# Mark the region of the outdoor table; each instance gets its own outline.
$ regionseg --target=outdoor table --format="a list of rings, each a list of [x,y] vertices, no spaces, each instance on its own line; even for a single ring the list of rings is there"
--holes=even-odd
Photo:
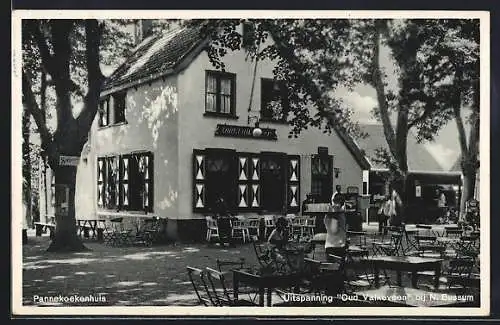
[[[441,266],[443,259],[408,256],[375,256],[364,260],[373,263],[374,269],[375,287],[380,287],[380,281],[379,276],[380,270],[387,269],[397,271],[397,283],[400,287],[402,283],[401,271],[407,271],[412,273],[411,283],[415,289],[417,286],[417,272],[424,271],[435,271],[435,285],[436,289],[439,288],[439,278],[441,274]]]
[[[478,302],[474,300],[475,296],[458,296],[452,293],[437,293],[414,288],[382,286],[380,288],[357,292],[353,293],[358,297],[358,299],[377,302],[385,302],[393,306],[424,307],[439,307],[462,306],[471,305]]]
[[[88,227],[92,230],[92,234],[91,239],[95,239],[97,235],[97,223],[100,221],[96,219],[78,219],[77,222],[80,237],[83,234],[86,238],[90,237],[88,235],[88,231],[86,231],[86,227]]]
[[[233,270],[233,289],[234,299],[238,300],[239,289],[240,283],[257,288],[258,288],[259,298],[259,306],[264,307],[265,305],[272,306],[272,293],[274,289],[281,288],[295,287],[298,284],[303,280],[311,276],[311,273],[299,272],[286,274],[272,273],[253,273],[242,270]],[[266,294],[266,299],[263,298]]]

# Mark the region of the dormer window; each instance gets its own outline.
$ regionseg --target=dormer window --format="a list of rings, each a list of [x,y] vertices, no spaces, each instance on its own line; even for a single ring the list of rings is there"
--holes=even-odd
[[[126,121],[125,117],[126,99],[126,92],[119,92],[107,96],[101,99],[99,105],[99,126],[104,127],[117,124],[125,123]]]

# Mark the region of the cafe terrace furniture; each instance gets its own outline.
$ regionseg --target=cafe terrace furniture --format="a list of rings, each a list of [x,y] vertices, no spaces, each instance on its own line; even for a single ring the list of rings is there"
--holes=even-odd
[[[214,306],[255,306],[256,304],[252,301],[240,299],[239,298],[237,293],[233,293],[233,297],[231,297],[231,293],[226,284],[225,277],[223,273],[214,269],[208,267],[206,268],[207,276],[209,281],[208,290],[209,295]],[[233,272],[238,272],[238,270],[234,270]],[[236,287],[236,283],[234,286]]]
[[[417,249],[416,255],[422,257],[443,258],[446,250],[446,246],[441,244],[437,239],[439,237],[433,236],[416,235],[415,238]]]
[[[50,235],[50,239],[53,239],[55,235],[55,232],[56,224],[52,222],[45,223],[43,222],[36,222],[34,223],[36,231],[36,236],[42,236],[42,233],[44,233],[48,230]]]
[[[418,272],[423,271],[434,271],[434,285],[437,290],[439,287],[439,279],[441,275],[441,270],[443,259],[418,257],[412,256],[376,256],[366,259],[365,261],[373,265],[374,273],[375,287],[380,287],[380,280],[379,278],[380,270],[392,270],[397,272],[397,285],[402,286],[402,271],[411,272],[411,279],[412,287],[417,288]]]
[[[230,220],[231,232],[231,238],[235,239],[236,238],[241,238],[244,244],[247,240],[250,241],[250,235],[247,221],[245,217],[241,216],[236,216],[234,219]]]
[[[209,291],[205,277],[206,275],[204,270],[195,267],[187,266],[187,270],[188,276],[194,290],[199,303],[199,305],[209,306],[213,305],[211,298],[209,295]]]
[[[274,215],[264,215],[264,234],[265,240],[267,240],[269,235],[276,226],[275,219]]]
[[[403,233],[399,232],[390,232],[390,240],[386,241],[376,241],[372,242],[373,250],[373,255],[382,255],[395,256],[404,254],[404,250],[402,245]]]
[[[209,242],[214,238],[218,240],[220,240],[219,231],[218,225],[215,219],[211,216],[205,216],[206,222],[207,231],[206,232],[206,238],[207,242]]]
[[[259,238],[260,238],[260,231],[261,221],[260,217],[257,216],[247,217],[247,226],[249,234],[250,237],[253,233],[254,234]]]
[[[76,220],[77,224],[77,235],[78,235],[83,238],[83,237],[87,238],[96,239],[97,235],[97,231],[99,219],[78,219]]]
[[[258,289],[258,305],[264,307],[265,305],[272,306],[272,294],[274,289],[279,288],[290,288],[298,285],[300,282],[308,276],[303,273],[292,273],[288,274],[270,273],[249,272],[241,270],[233,270],[233,291],[234,299],[238,300],[240,291],[239,290],[240,285],[245,284],[254,287]]]
[[[123,222],[123,216],[118,218],[114,218],[110,220],[110,227],[108,227],[109,234],[107,235],[108,240],[106,243],[110,244],[113,246],[119,246],[132,244],[133,240],[132,231],[134,230],[126,228]]]
[[[439,293],[413,288],[399,286],[395,287],[391,286],[383,286],[378,288],[362,291],[358,291],[351,295],[350,296],[351,299],[357,299],[362,301],[367,300],[372,302],[379,306],[404,307],[466,307],[478,304],[478,297],[473,296],[466,299],[453,293]]]

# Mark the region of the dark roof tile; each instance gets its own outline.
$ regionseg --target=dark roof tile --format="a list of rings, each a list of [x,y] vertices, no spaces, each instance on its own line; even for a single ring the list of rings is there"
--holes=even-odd
[[[136,82],[169,70],[174,68],[181,62],[183,58],[199,45],[202,40],[201,34],[197,28],[188,28],[184,27],[163,33],[151,36],[143,40],[129,58],[110,75],[105,82],[103,89],[104,91],[127,84]]]

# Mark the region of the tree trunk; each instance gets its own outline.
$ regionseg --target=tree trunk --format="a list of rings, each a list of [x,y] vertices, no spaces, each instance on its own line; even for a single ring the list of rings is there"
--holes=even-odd
[[[459,221],[465,221],[466,217],[465,210],[466,202],[470,200],[474,197],[474,193],[476,182],[476,169],[472,167],[462,166],[463,181],[461,195]]]
[[[47,251],[69,252],[88,250],[77,235],[75,208],[75,194],[77,166],[51,166],[55,175],[55,184],[56,188],[55,195],[56,207],[55,212],[56,228],[55,235],[51,244]],[[60,155],[80,157],[82,147],[78,142],[77,132],[78,132],[76,121],[74,120],[66,125],[63,132],[55,140],[58,146]]]
[[[31,224],[32,199],[31,198],[31,168],[30,145],[29,139],[30,137],[30,117],[29,113],[25,110],[23,110],[23,118],[22,122],[23,130],[23,143],[22,147],[23,157],[23,176],[25,181],[23,185],[23,189],[25,201],[26,209],[25,218],[23,226],[24,230],[25,229],[29,228]]]
[[[76,166],[60,166],[54,170],[56,183],[56,209],[55,213],[56,227],[55,235],[47,251],[56,252],[71,252],[88,250],[77,235],[76,231],[75,202]]]

